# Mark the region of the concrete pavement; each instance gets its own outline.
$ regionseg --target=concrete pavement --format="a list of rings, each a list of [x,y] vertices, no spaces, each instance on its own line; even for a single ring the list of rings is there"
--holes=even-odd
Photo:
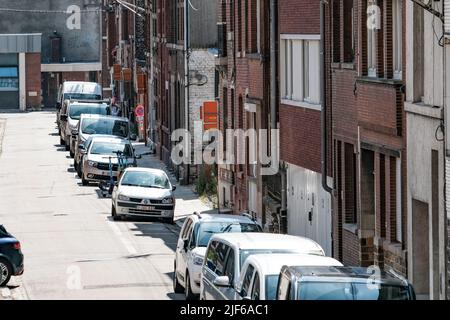
[[[0,164],[0,222],[20,240],[25,257],[25,272],[23,276],[13,278],[8,288],[0,289],[0,296],[9,299],[182,299],[183,295],[174,295],[172,288],[172,278],[174,254],[179,228],[156,221],[137,221],[115,222],[110,219],[111,200],[100,197],[96,186],[83,187],[72,166],[72,160],[59,143],[53,112],[44,112],[0,114],[0,118],[7,118]],[[177,202],[176,211],[177,219],[192,212],[208,209],[189,188],[178,186],[176,193]],[[153,156],[145,156],[140,165],[155,167],[162,166]],[[144,146],[137,145],[137,150],[144,150]]]

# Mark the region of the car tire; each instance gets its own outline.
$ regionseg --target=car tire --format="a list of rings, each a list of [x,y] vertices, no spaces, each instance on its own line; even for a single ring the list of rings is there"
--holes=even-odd
[[[0,287],[2,287],[6,286],[9,281],[11,277],[12,272],[12,268],[10,264],[6,259],[0,258]]]
[[[121,220],[119,216],[117,215],[116,210],[114,206],[115,205],[112,205],[111,210],[111,216],[113,220],[113,221],[117,221]]]
[[[166,218],[165,217],[164,222],[168,224],[173,225],[175,224],[173,216],[172,218]]]
[[[70,147],[70,157],[73,158],[74,158],[75,154]]]
[[[186,300],[197,300],[197,296],[193,293],[192,292],[191,286],[191,282],[188,270],[186,270],[186,275],[185,280],[186,278],[185,285],[185,290]]]
[[[89,185],[89,181],[84,178],[84,176],[83,174],[81,178],[82,180],[82,185],[84,186],[88,186]]]
[[[81,165],[74,165],[74,166],[76,169],[77,174],[80,179],[82,176],[82,169]],[[76,163],[75,161],[74,163]]]
[[[181,294],[185,291],[181,284],[179,283],[178,278],[176,274],[176,263],[174,263],[174,270],[173,283],[173,287],[174,293]]]
[[[65,149],[66,151],[70,151],[70,145],[66,143],[65,145]]]
[[[63,146],[65,145],[65,141],[60,137],[60,145]]]

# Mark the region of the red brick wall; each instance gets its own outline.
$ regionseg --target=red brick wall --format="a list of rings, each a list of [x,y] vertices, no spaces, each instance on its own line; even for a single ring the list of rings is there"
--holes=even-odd
[[[88,81],[89,79],[89,73],[87,72],[63,72],[62,75],[62,81]]]
[[[27,53],[25,57],[26,61],[26,105],[30,107],[37,107],[41,105],[41,53]],[[36,92],[37,96],[33,97],[29,97],[29,92]]]
[[[320,112],[305,108],[285,105],[281,105],[279,114],[280,122],[280,152],[282,160],[292,164],[318,172],[321,172],[321,149]]]
[[[279,0],[279,29],[280,33],[299,34],[320,34],[320,10],[319,1],[303,0]]]

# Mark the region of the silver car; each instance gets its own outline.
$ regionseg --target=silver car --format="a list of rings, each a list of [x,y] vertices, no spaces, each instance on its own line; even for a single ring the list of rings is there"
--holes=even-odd
[[[164,171],[155,169],[141,168],[127,168],[122,175],[121,179],[114,188],[112,195],[112,204],[111,215],[114,220],[118,220],[122,217],[134,216],[137,217],[154,217],[161,218],[173,225],[174,219],[175,199],[173,193],[176,187],[171,185],[169,178]]]
[[[118,181],[119,175],[119,166],[118,151],[122,154],[126,166],[136,166],[137,162],[136,159],[140,157],[135,155],[133,147],[131,143],[128,139],[124,139],[112,137],[97,137],[92,140],[87,150],[86,150],[84,145],[80,145],[80,152],[85,153],[81,164],[83,169],[81,178],[83,185],[87,185],[91,182],[95,182],[110,181],[110,173],[112,173],[114,180]]]

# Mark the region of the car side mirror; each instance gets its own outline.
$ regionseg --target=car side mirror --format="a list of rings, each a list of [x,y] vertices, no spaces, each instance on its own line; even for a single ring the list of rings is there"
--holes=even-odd
[[[137,135],[135,134],[131,134],[130,136],[130,140],[135,141],[137,140]]]
[[[67,115],[61,115],[60,118],[60,120],[65,121],[67,121],[68,117]]]
[[[74,136],[78,136],[78,131],[75,130],[71,132],[71,135]]]
[[[172,191],[174,191],[178,188],[176,186],[172,186]]]
[[[218,287],[230,287],[231,285],[230,280],[228,276],[218,276],[213,282],[214,285]]]
[[[251,297],[247,296],[246,296],[242,298],[242,300],[247,301],[251,301],[252,300]]]

